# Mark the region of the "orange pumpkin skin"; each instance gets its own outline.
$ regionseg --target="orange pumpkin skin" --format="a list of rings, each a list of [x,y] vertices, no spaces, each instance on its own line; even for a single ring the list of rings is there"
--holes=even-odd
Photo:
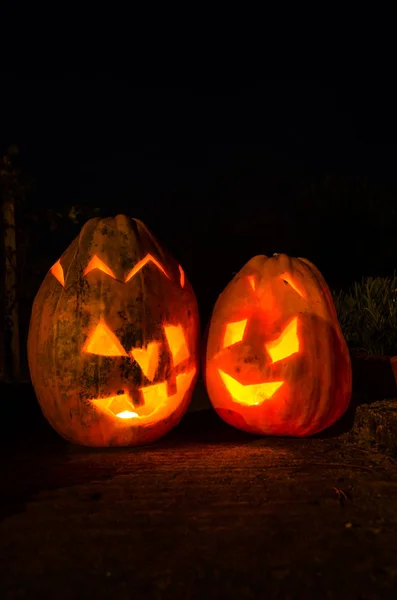
[[[350,354],[340,328],[331,293],[324,279],[316,267],[306,259],[289,257],[283,253],[269,258],[260,255],[252,258],[231,281],[217,300],[210,320],[203,361],[204,380],[210,400],[220,417],[230,425],[255,434],[287,436],[310,436],[328,427],[338,420],[348,407],[351,398],[352,380]]]
[[[28,339],[28,359],[32,382],[43,413],[55,430],[72,443],[89,446],[134,446],[153,442],[176,426],[188,407],[199,370],[199,316],[195,294],[182,269],[160,245],[141,221],[119,215],[114,218],[92,219],[84,225],[79,235],[47,274],[33,303]]]

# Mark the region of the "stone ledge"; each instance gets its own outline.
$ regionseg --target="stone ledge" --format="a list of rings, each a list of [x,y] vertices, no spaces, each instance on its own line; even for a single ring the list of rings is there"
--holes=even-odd
[[[354,418],[354,424],[348,435],[349,439],[356,442],[366,444],[375,445],[380,449],[397,457],[397,398],[374,402],[370,404],[362,404],[357,407]]]

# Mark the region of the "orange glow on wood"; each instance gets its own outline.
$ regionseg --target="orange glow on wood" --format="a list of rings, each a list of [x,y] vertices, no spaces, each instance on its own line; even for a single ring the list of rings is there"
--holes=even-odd
[[[51,272],[58,281],[64,288],[64,274],[62,266],[60,262],[60,260],[59,260],[50,268]]]
[[[186,341],[182,326],[180,325],[175,326],[173,325],[164,325],[164,328],[168,344],[173,357],[173,363],[175,367],[177,365],[186,359],[189,358],[190,354]]]
[[[152,262],[154,264],[162,271],[167,278],[169,278],[169,277],[165,270],[162,266],[151,254],[147,254],[142,260],[138,261],[131,271],[130,271],[125,280],[125,282],[127,282],[139,272],[148,262]]]
[[[132,349],[130,353],[134,359],[139,365],[141,369],[144,374],[149,380],[153,380],[158,366],[159,354],[159,350],[160,344],[157,342],[152,342],[148,344],[147,348],[136,348]]]
[[[283,385],[283,382],[270,382],[259,384],[244,385],[240,383],[235,379],[221,370],[219,368],[219,373],[226,388],[235,402],[248,406],[258,405],[272,397],[277,390]]]
[[[113,278],[116,279],[115,275],[111,269],[98,257],[95,254],[92,259],[89,262],[85,270],[84,271],[83,276],[87,275],[87,274],[95,269],[97,269],[107,274]]]
[[[285,328],[280,336],[275,340],[266,344],[266,348],[273,362],[276,362],[288,357],[299,351],[299,340],[297,332],[298,319],[296,316]]]
[[[247,319],[237,322],[227,324],[224,337],[223,344],[223,348],[228,347],[238,342],[242,341],[247,323]]]
[[[185,282],[185,275],[183,270],[181,266],[182,265],[179,265],[180,277],[180,284],[182,288],[184,288]]]
[[[255,291],[256,287],[256,284],[254,276],[248,276],[248,280],[253,291]]]
[[[109,328],[103,320],[101,319],[93,333],[86,341],[83,347],[83,352],[85,352],[105,356],[127,356],[126,352],[117,337]]]
[[[296,293],[297,293],[303,298],[305,298],[305,296],[303,292],[294,282],[290,276],[284,273],[280,277],[292,287]]]

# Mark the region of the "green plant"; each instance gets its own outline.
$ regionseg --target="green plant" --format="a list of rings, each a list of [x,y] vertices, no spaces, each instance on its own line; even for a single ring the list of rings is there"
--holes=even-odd
[[[375,355],[397,355],[397,274],[387,277],[373,277],[363,278],[361,282],[356,282],[346,291],[333,292],[334,300],[342,330],[350,349],[354,353],[362,352]]]

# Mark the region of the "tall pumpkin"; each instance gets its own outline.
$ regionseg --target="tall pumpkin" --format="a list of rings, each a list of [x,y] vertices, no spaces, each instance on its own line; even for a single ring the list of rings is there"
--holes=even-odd
[[[324,279],[316,267],[306,259],[289,257],[284,254],[276,254],[271,258],[256,255],[237,274],[218,298],[209,324],[204,354],[204,379],[210,400],[218,414],[228,423],[243,430],[258,434],[290,436],[307,436],[323,430],[339,419],[349,405],[352,383],[350,355],[339,325],[331,293]]]
[[[43,412],[50,423],[62,436],[75,443],[90,446],[130,446],[148,443],[160,438],[179,422],[188,406],[198,373],[199,316],[195,294],[181,267],[160,245],[142,222],[119,214],[116,218],[91,219],[83,227],[79,235],[48,272],[34,300],[28,338],[28,358],[32,382]]]

